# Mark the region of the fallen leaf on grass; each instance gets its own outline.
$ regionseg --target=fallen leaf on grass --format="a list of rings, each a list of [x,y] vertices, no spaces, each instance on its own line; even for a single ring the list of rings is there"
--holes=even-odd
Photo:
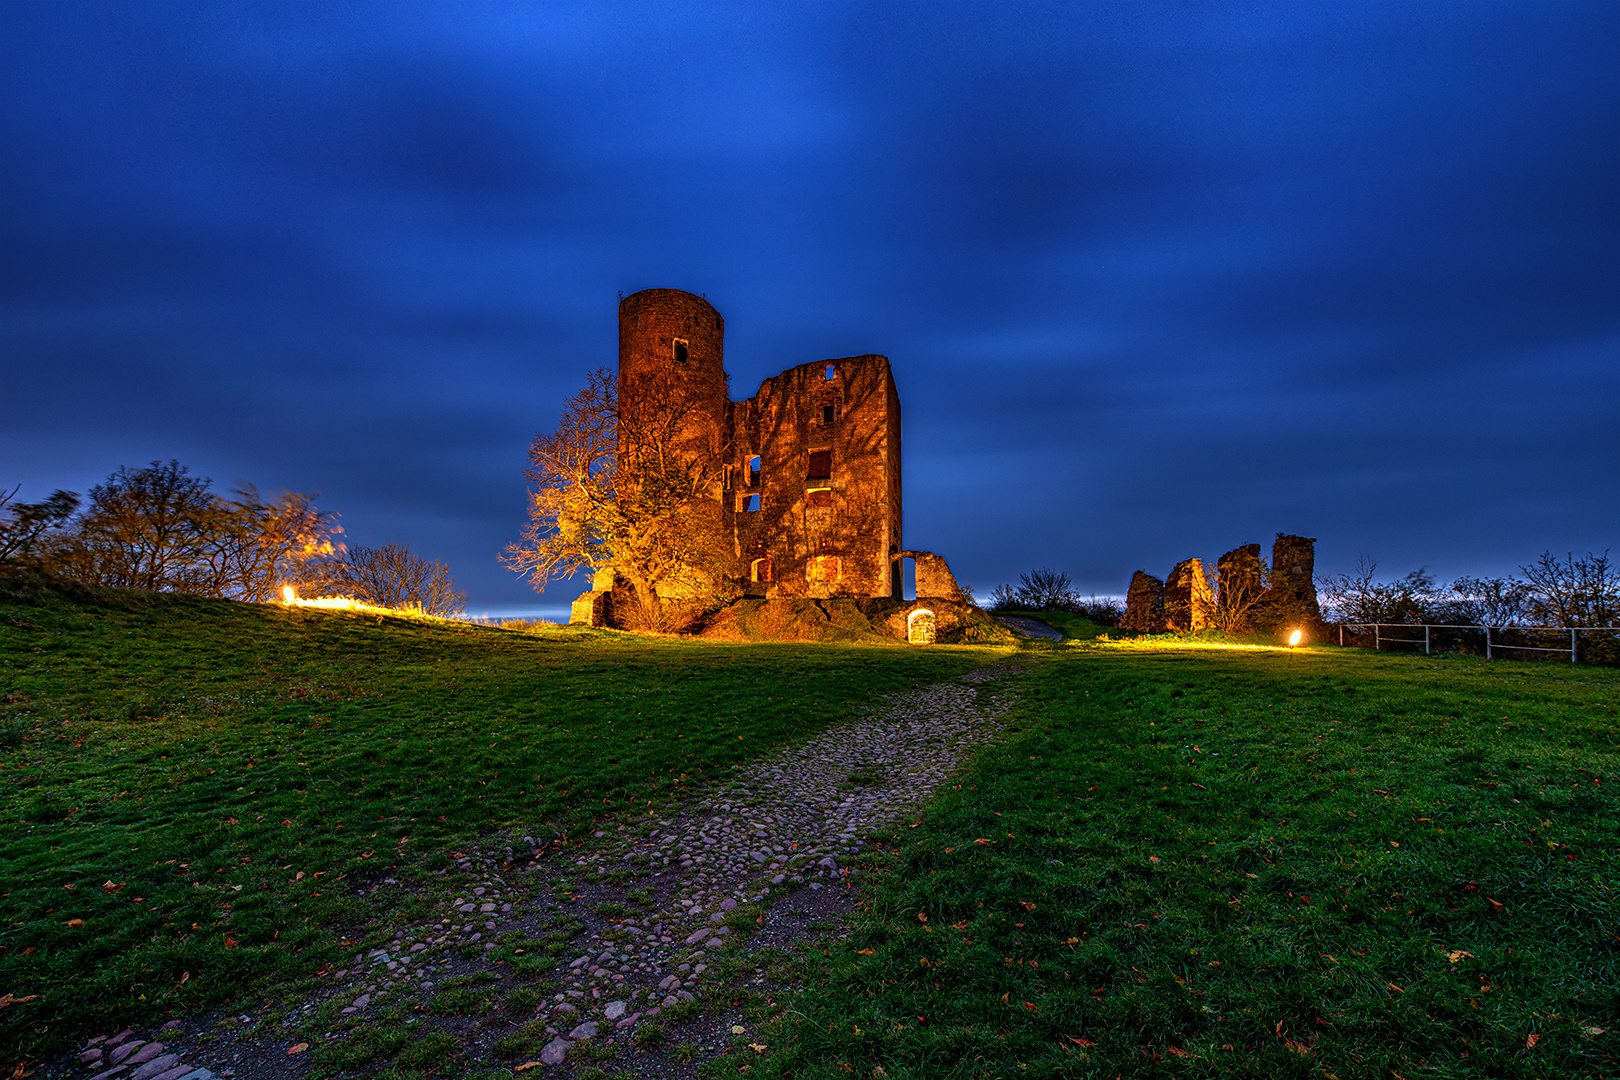
[[[1090,1047],[1095,1045],[1094,1041],[1084,1037],[1064,1037],[1069,1041],[1083,1047]]]
[[[1022,1001],[1021,1004],[1028,1010],[1034,1012],[1038,1012],[1039,1010],[1035,1004],[1027,1001]]]
[[[1284,1039],[1284,1046],[1290,1051],[1303,1056],[1311,1055],[1312,1049],[1292,1039]]]
[[[762,1054],[768,1048],[768,1044],[758,1043],[748,1043],[748,1047],[758,1053]]]
[[[1462,950],[1447,951],[1446,955],[1449,961],[1454,964],[1465,958],[1473,958],[1475,954]]]
[[[993,840],[986,838],[978,838],[973,842],[978,845],[990,844],[995,842]]]
[[[949,925],[951,928],[959,931],[966,930],[969,925],[969,920],[963,920]]]
[[[102,891],[111,894],[115,894],[125,888],[127,883],[116,883],[110,880],[106,880],[100,887]]]
[[[731,1031],[732,1035],[740,1035],[745,1033],[745,1028],[741,1025],[733,1025]]]
[[[1606,1033],[1607,1029],[1591,1026],[1584,1026],[1582,1029],[1583,1035],[1588,1038],[1596,1038]]]
[[[73,919],[67,920],[66,925],[70,928],[82,928],[85,924],[83,919],[75,918]]]
[[[302,1042],[289,1047],[286,1053],[290,1056],[300,1054],[308,1050],[310,1045],[306,1042]]]
[[[1189,1052],[1177,1047],[1165,1046],[1166,1053],[1179,1058],[1188,1058],[1192,1056]]]
[[[864,948],[857,951],[857,955],[871,955],[875,954],[875,948]]]
[[[1502,913],[1505,909],[1505,905],[1495,899],[1487,898],[1487,901],[1494,913]]]
[[[1527,1049],[1533,1049],[1538,1043],[1541,1037],[1539,1033],[1532,1032],[1527,1037],[1525,1044]]]
[[[40,996],[36,994],[18,997],[8,993],[0,996],[0,1009],[13,1004],[24,1003],[35,1000]]]
[[[536,1067],[540,1067],[543,1063],[539,1061],[530,1060],[516,1066],[511,1070],[515,1073],[519,1073]]]

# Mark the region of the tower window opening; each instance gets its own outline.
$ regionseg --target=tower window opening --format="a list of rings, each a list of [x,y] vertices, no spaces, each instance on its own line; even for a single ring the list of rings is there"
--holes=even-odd
[[[673,343],[673,357],[675,362],[684,364],[689,360],[689,342],[681,339],[675,339]]]
[[[811,480],[830,478],[832,474],[832,452],[830,448],[808,450],[806,464],[806,478]]]
[[[823,508],[832,506],[832,492],[830,488],[825,487],[807,488],[806,497],[806,507],[811,508]]]
[[[748,484],[749,487],[758,487],[760,482],[761,470],[761,459],[758,455],[748,456],[747,465],[749,475]]]
[[[773,570],[772,559],[768,556],[753,560],[751,564],[751,580],[756,583],[770,583],[773,579]]]
[[[745,512],[758,512],[761,508],[761,496],[757,492],[743,497],[741,509]]]
[[[834,364],[826,364],[824,371],[824,379],[828,381],[834,380],[836,376],[836,370]]]
[[[835,421],[836,411],[834,405],[828,404],[822,406],[822,425],[828,427],[832,426]]]

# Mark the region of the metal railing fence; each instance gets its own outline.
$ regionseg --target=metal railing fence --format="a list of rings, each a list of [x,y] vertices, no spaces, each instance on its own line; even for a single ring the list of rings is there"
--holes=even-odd
[[[1358,623],[1338,623],[1339,645],[1356,644],[1346,641],[1346,630],[1371,631],[1374,650],[1382,650],[1385,645],[1422,645],[1425,655],[1431,654],[1435,644],[1435,631],[1452,631],[1447,637],[1455,638],[1464,635],[1483,635],[1485,657],[1493,660],[1498,652],[1528,652],[1568,654],[1570,663],[1579,663],[1580,634],[1597,633],[1607,635],[1611,642],[1620,642],[1620,627],[1484,626],[1461,624]],[[1505,638],[1543,635],[1532,640],[1548,641],[1551,634],[1568,635],[1568,643],[1554,646],[1516,642]],[[1385,629],[1406,632],[1400,635],[1385,634]],[[1422,630],[1422,637],[1417,637],[1409,632]]]

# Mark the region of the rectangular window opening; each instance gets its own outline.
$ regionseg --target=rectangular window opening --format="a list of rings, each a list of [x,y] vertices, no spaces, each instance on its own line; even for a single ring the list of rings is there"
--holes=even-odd
[[[832,503],[832,490],[826,487],[808,488],[806,494],[806,506],[811,508],[820,507],[830,507]]]
[[[836,375],[836,370],[834,365],[829,363],[825,366],[824,375],[824,379],[827,381],[831,381],[835,379]]]
[[[752,455],[747,458],[747,466],[749,475],[748,484],[749,487],[759,487],[761,472],[761,458],[757,455]]]
[[[834,424],[836,417],[836,411],[834,405],[829,404],[822,406],[822,425],[829,427]]]
[[[686,363],[689,358],[689,341],[681,339],[674,339],[673,344],[673,357],[676,363]]]
[[[745,512],[758,512],[761,508],[761,497],[759,493],[755,493],[744,496],[742,503],[742,510]]]
[[[811,480],[830,478],[832,474],[832,452],[830,448],[810,449],[807,454],[806,465],[806,478]]]

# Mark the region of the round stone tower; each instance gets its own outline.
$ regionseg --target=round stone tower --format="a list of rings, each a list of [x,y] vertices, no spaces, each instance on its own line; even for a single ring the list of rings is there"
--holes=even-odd
[[[675,417],[680,429],[673,443],[682,453],[707,456],[717,475],[728,411],[729,393],[723,363],[723,318],[704,298],[676,289],[645,289],[623,298],[619,307],[619,344],[618,389],[621,415],[620,452],[633,460],[636,449],[631,431],[639,424],[658,425]]]

